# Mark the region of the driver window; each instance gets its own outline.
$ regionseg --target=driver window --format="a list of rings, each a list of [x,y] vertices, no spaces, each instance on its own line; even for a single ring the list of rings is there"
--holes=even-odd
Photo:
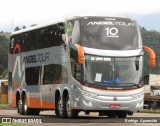
[[[81,82],[81,77],[82,79],[81,74],[81,65],[73,62],[71,63],[72,73],[73,77],[78,81]]]

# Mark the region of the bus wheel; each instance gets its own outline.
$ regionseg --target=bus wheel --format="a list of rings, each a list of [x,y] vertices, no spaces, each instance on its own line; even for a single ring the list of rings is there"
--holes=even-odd
[[[58,118],[59,116],[59,108],[58,110],[59,105],[58,107],[59,102],[57,101],[59,101],[59,97],[61,96],[57,95],[55,97],[55,113]]]
[[[109,118],[116,118],[116,112],[114,111],[110,111],[107,113],[108,117]]]
[[[20,98],[19,94],[16,99],[16,101],[17,113],[20,113],[20,110],[22,103],[20,99]]]
[[[62,96],[59,96],[58,101],[58,109],[57,110],[59,111],[57,112],[59,116],[60,117],[64,118],[65,116],[64,102],[62,98],[60,97]]]
[[[23,96],[22,101],[22,105],[20,113],[22,112],[22,115],[30,115],[31,113],[31,109],[27,107],[26,96]]]
[[[20,115],[24,115],[24,109],[22,107],[22,100],[19,100],[18,105],[18,110],[20,114]]]
[[[67,117],[70,118],[74,118],[78,117],[78,111],[71,109],[70,104],[69,95],[68,95],[65,101],[66,103],[66,107],[65,105],[66,109]]]
[[[117,117],[120,118],[126,118],[127,117],[127,113],[129,112],[125,111],[117,111]]]
[[[20,113],[20,109],[19,104],[20,101],[18,102],[17,113]]]

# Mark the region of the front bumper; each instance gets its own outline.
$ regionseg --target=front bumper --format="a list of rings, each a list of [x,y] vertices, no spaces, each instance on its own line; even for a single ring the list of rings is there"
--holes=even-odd
[[[142,110],[143,108],[143,106],[144,96],[143,96],[139,98],[134,98],[130,96],[126,97],[118,97],[114,98],[116,97],[100,96],[94,97],[82,96],[78,101],[74,101],[72,102],[75,109],[86,110],[94,111],[98,110],[96,111],[105,110],[118,110],[133,111]]]

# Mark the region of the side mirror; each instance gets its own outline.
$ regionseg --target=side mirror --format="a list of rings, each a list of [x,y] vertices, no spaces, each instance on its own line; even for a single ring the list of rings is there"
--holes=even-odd
[[[154,51],[150,48],[146,46],[143,46],[143,49],[149,53],[149,60],[150,66],[155,66],[156,64],[156,57]]]
[[[136,71],[140,70],[139,69],[139,57],[136,57],[135,63]]]
[[[84,64],[84,51],[82,46],[77,44],[78,52],[78,63],[80,64]]]
[[[136,71],[140,70],[139,69],[139,61],[135,61]]]

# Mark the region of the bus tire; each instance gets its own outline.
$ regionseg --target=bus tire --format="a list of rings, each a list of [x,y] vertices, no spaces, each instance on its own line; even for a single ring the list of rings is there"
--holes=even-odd
[[[17,108],[17,113],[20,113],[21,115],[22,111],[21,113],[22,101],[20,99],[16,102],[18,102],[17,105],[18,103]]]
[[[18,104],[19,109],[18,107],[20,115],[24,115],[24,109],[22,107],[22,100],[20,100]]]
[[[55,99],[55,113],[58,118],[59,116],[58,103],[60,95],[59,97],[59,95],[61,94],[57,93],[56,92]]]
[[[19,102],[21,101],[18,102],[17,113],[20,113]]]
[[[108,117],[109,118],[116,118],[116,112],[114,111],[110,111],[107,113]]]
[[[117,111],[117,117],[120,118],[126,118],[127,117],[127,113],[129,112],[125,111]]]
[[[78,111],[73,109],[71,109],[70,104],[69,96],[68,94],[65,100],[65,105],[66,103],[65,107],[68,119],[69,118],[77,118],[78,116]]]
[[[19,92],[16,96],[16,101],[17,113],[20,113],[21,103]]]
[[[21,109],[22,115],[31,115],[32,113],[31,109],[27,107],[26,96],[24,95],[25,96],[21,96],[23,97],[22,100],[22,105]]]
[[[66,116],[65,111],[64,105],[65,106],[63,98],[61,98],[60,94],[58,100],[58,101],[57,105],[58,104],[57,108],[58,106],[57,111],[59,117],[64,118],[66,117],[65,114]]]

